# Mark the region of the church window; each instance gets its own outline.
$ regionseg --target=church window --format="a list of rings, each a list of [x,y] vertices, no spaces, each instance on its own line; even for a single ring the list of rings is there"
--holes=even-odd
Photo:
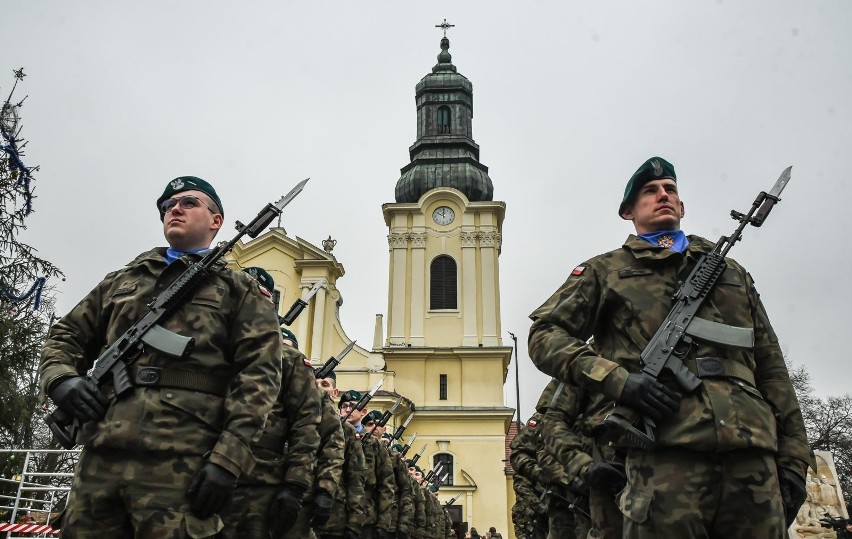
[[[437,116],[437,124],[439,133],[444,134],[450,134],[451,118],[451,112],[449,107],[445,106],[438,107]]]
[[[439,453],[433,456],[433,470],[440,464],[442,464],[439,477],[442,478],[446,475],[446,479],[439,483],[441,486],[453,486],[454,460],[452,455],[444,453]]]
[[[451,257],[442,255],[435,258],[431,264],[430,281],[430,310],[453,309],[457,309],[457,270],[455,261]]]
[[[447,400],[447,374],[439,374],[439,400]]]

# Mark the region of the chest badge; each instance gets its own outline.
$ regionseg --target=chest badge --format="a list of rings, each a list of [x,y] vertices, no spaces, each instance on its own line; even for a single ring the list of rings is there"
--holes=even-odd
[[[657,237],[657,245],[661,247],[668,248],[673,247],[674,243],[674,239],[671,235],[665,234]]]

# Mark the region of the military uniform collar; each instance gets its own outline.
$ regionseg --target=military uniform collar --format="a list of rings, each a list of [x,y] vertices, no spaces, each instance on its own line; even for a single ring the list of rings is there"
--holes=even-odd
[[[636,259],[665,259],[672,256],[686,256],[690,258],[696,258],[707,252],[712,251],[714,244],[699,236],[691,235],[687,235],[689,242],[687,249],[682,253],[678,253],[666,248],[653,245],[634,234],[630,234],[623,244],[623,248],[631,252]]]
[[[167,249],[166,247],[157,247],[139,255],[132,261],[127,266],[150,262],[157,263],[164,263]],[[207,253],[185,253],[180,258],[192,262],[197,262]],[[220,259],[214,264],[213,269],[219,270],[226,266],[224,259]]]

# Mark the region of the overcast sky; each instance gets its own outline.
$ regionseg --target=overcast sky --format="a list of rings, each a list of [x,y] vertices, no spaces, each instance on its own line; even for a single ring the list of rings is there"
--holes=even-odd
[[[329,234],[338,241],[334,253],[347,270],[338,284],[345,302],[340,312],[345,331],[362,343],[371,343],[375,313],[386,313],[388,249],[381,204],[393,201],[394,187],[416,136],[414,86],[435,64],[442,32],[433,26],[448,18],[453,62],[474,86],[474,136],[494,184],[494,199],[507,202],[500,261],[503,329],[519,335],[523,417],[528,417],[546,379],[526,358],[527,315],[544,301],[580,261],[620,246],[633,227],[615,215],[627,179],[646,158],[659,154],[675,164],[686,209],[685,231],[715,240],[735,229],[729,210],[747,210],[759,191],[769,189],[786,166],[793,165],[792,180],[763,229],[750,228],[731,254],[753,274],[785,351],[796,364],[806,364],[820,395],[848,394],[852,332],[848,329],[852,259],[847,248],[852,150],[852,1],[772,0],[561,1],[369,2],[211,1],[1,1],[0,96],[8,95],[15,69],[23,66],[27,75],[15,96],[29,95],[21,111],[27,166],[38,165],[35,209],[23,238],[64,271],[68,279],[58,284],[58,313],[66,312],[107,273],[163,240],[154,201],[169,180],[180,175],[199,175],[216,185],[226,213],[225,239],[232,237],[234,219],[247,220],[306,176],[313,179],[282,217],[286,231],[318,245]],[[514,405],[514,365],[505,390],[507,405]]]

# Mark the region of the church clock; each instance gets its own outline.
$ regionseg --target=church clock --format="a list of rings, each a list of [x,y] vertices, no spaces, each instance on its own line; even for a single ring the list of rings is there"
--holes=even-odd
[[[455,213],[453,209],[449,207],[445,206],[441,206],[433,211],[432,217],[434,222],[439,225],[445,226],[450,224],[454,221],[455,217]]]

